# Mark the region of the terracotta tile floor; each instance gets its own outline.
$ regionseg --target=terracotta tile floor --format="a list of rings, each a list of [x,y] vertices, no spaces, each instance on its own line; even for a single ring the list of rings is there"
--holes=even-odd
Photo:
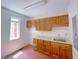
[[[36,51],[33,50],[32,46],[26,47],[22,49],[22,50],[16,53],[14,55],[12,55],[4,59],[55,59],[47,55],[39,52],[40,52]],[[18,55],[16,55],[17,53]],[[16,56],[15,56],[16,55]]]

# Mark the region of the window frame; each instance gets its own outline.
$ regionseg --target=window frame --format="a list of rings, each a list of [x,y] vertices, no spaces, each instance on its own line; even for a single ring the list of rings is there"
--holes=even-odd
[[[11,16],[10,20],[11,20],[10,23],[10,40],[15,40],[20,38],[20,20],[19,18]],[[11,31],[11,25],[12,27],[11,23],[17,23],[17,28],[16,26],[17,33],[16,31],[17,35],[16,33],[17,37],[12,37],[11,34],[12,34]],[[11,19],[17,19],[18,19],[18,21],[14,20]],[[19,29],[17,29],[18,27]],[[13,34],[14,34],[14,33],[13,32]]]

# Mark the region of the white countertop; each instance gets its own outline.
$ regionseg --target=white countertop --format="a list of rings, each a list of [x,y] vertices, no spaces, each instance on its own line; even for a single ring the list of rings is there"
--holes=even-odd
[[[51,41],[56,42],[68,44],[72,44],[71,43],[67,38],[66,41],[67,42],[58,41],[60,40],[56,41],[58,40],[55,41],[53,37],[32,37],[38,39]]]

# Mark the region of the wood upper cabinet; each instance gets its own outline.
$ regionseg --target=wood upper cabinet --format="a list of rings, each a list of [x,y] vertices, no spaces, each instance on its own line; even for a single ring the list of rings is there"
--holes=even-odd
[[[32,24],[33,24],[32,20],[28,20],[27,23],[26,23],[28,28],[32,28]]]
[[[68,15],[63,15],[65,16],[59,16],[58,23],[59,21],[59,26],[68,26],[69,24]]]
[[[35,20],[31,20],[27,21],[27,26],[28,28],[35,27],[37,29],[35,30],[42,31],[51,31],[53,27],[68,27],[69,24],[68,15],[64,15],[60,16],[57,16],[53,17],[43,18]]]
[[[52,27],[65,27],[69,25],[68,15],[61,15],[63,16],[58,16],[51,18],[52,20]]]

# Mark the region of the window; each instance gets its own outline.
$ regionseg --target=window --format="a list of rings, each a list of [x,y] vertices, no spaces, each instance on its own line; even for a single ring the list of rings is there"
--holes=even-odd
[[[10,31],[10,40],[13,40],[21,38],[20,37],[20,20],[18,18],[12,17],[11,16],[11,20]]]

